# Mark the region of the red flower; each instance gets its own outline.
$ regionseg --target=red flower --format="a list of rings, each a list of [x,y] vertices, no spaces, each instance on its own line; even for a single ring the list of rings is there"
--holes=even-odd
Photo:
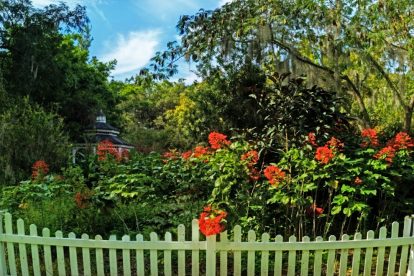
[[[227,140],[227,136],[223,134],[216,132],[211,132],[208,137],[208,139],[212,149],[219,149],[223,146],[230,145],[231,142]]]
[[[376,130],[372,129],[364,129],[363,131],[362,129],[361,135],[363,139],[363,141],[361,145],[361,147],[367,147],[370,145],[374,147],[377,147],[379,144]]]
[[[258,181],[260,178],[260,171],[255,168],[251,168],[250,170],[249,179],[254,182]]]
[[[358,177],[356,177],[354,181],[354,182],[355,185],[359,185],[363,183],[362,179],[361,179]]]
[[[314,216],[312,215],[318,216],[322,215],[324,211],[325,210],[321,207],[316,207],[318,206],[314,203],[310,205],[306,210],[306,211],[309,216]]]
[[[32,167],[32,179],[35,179],[39,177],[40,176],[46,176],[49,171],[49,167],[47,163],[43,160],[39,160],[35,162]]]
[[[331,149],[326,145],[322,147],[318,147],[315,154],[315,159],[322,163],[323,164],[327,164],[331,161],[334,156],[332,149]]]
[[[192,151],[190,150],[188,151],[187,151],[181,154],[181,157],[186,160],[190,158],[192,155]]]
[[[74,200],[78,208],[82,209],[86,207],[86,202],[84,202],[88,199],[87,196],[86,196],[79,192],[77,192],[74,197]]]
[[[326,144],[329,148],[338,150],[342,149],[344,147],[344,143],[343,143],[338,139],[334,137],[332,137]]]
[[[271,165],[265,168],[264,173],[265,176],[268,180],[270,184],[277,187],[280,182],[285,178],[285,172],[284,172],[279,168],[275,166]]]
[[[253,166],[258,162],[259,158],[258,152],[255,150],[251,150],[241,156],[241,160],[247,160],[249,161],[248,165],[249,167]]]
[[[403,132],[399,132],[395,137],[393,140],[393,144],[392,146],[397,150],[410,148],[414,146],[412,139],[407,133]]]
[[[117,149],[110,140],[103,140],[98,144],[97,149],[98,160],[101,161],[106,160],[107,155],[111,155],[118,161],[120,161],[122,157],[122,156],[118,151]]]
[[[224,220],[227,215],[225,211],[213,209],[211,206],[206,206],[205,208],[204,206],[204,211],[200,214],[199,221],[199,228],[202,233],[206,236],[215,235],[220,233],[225,230]]]
[[[316,146],[314,147],[318,146],[316,142],[316,137],[314,132],[310,132],[307,137],[307,139],[310,145],[311,144],[312,146]]]
[[[388,163],[392,163],[395,156],[395,151],[396,151],[394,147],[390,146],[385,146],[387,147],[382,148],[378,153],[374,155],[374,158],[379,159],[385,159]]]
[[[200,146],[196,146],[194,149],[193,157],[196,158],[200,157],[204,155],[208,154],[209,148],[207,147]]]

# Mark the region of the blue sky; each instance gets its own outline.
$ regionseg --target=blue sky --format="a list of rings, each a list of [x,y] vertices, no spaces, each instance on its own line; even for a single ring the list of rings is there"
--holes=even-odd
[[[229,1],[227,0],[65,0],[70,7],[79,4],[86,6],[89,17],[91,21],[93,41],[91,47],[91,55],[96,56],[103,61],[116,59],[118,63],[116,68],[112,73],[114,78],[122,80],[136,74],[144,66],[148,64],[149,60],[156,52],[165,49],[167,41],[177,40],[177,32],[175,27],[180,15],[187,14],[193,14],[202,8],[207,9],[215,9]],[[197,78],[190,65],[181,64],[179,77],[185,78],[188,84]],[[40,7],[61,1],[55,0],[31,0],[35,7]]]

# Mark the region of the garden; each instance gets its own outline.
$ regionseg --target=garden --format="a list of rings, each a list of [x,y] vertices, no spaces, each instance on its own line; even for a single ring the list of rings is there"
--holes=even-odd
[[[201,10],[191,15],[182,15],[177,24],[178,40],[167,44],[165,50],[157,52],[138,73],[123,81],[110,77],[117,61],[104,62],[90,55],[90,23],[86,8],[80,5],[72,6],[61,3],[38,8],[29,1],[6,0],[0,3],[0,208],[30,224],[56,231],[86,233],[103,237],[142,234],[147,241],[153,232],[177,234],[179,224],[191,229],[193,219],[198,219],[199,231],[206,237],[228,233],[231,238],[236,224],[244,234],[253,229],[258,236],[265,233],[298,239],[350,235],[361,232],[364,236],[372,229],[377,235],[382,227],[392,228],[392,223],[414,213],[414,161],[413,114],[414,110],[413,39],[414,21],[411,1],[291,1],[239,0],[231,1],[214,10]],[[105,139],[88,145],[90,150],[81,151],[74,159],[70,151],[85,141],[85,132],[102,110],[132,149],[120,151],[117,144]],[[178,78],[180,62],[194,65],[199,80],[189,84]]]

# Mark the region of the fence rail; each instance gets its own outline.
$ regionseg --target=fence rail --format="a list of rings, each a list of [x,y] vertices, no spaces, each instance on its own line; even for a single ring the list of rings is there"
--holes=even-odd
[[[66,238],[60,230],[52,237],[49,229],[44,228],[39,236],[37,227],[33,224],[29,226],[28,233],[23,220],[18,219],[15,226],[11,214],[0,214],[0,275],[160,275],[286,275],[397,275],[414,275],[414,244],[413,217],[406,217],[401,230],[397,221],[392,224],[390,235],[385,227],[381,228],[376,239],[373,231],[368,231],[365,240],[359,232],[351,238],[344,234],[339,241],[332,235],[326,242],[319,236],[312,242],[308,236],[299,241],[293,235],[286,241],[279,235],[272,239],[269,234],[262,234],[259,241],[254,231],[247,232],[247,240],[243,240],[240,225],[233,228],[233,240],[230,240],[226,232],[200,240],[197,220],[192,221],[191,240],[186,240],[185,228],[181,224],[177,230],[177,237],[174,241],[171,233],[166,233],[162,241],[156,233],[151,233],[149,242],[139,234],[132,238],[126,234],[119,241],[114,235],[105,240],[98,235],[92,239],[86,233],[78,237],[73,233],[69,233]]]

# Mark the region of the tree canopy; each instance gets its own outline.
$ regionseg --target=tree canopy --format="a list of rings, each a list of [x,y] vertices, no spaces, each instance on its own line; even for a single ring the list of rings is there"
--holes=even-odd
[[[372,126],[380,124],[399,123],[407,130],[411,129],[414,106],[413,87],[413,62],[414,52],[412,48],[414,31],[413,6],[410,0],[392,0],[388,1],[374,0],[327,1],[313,0],[296,0],[292,1],[272,0],[235,0],[214,11],[201,10],[193,15],[185,15],[180,18],[177,27],[181,36],[181,43],[169,43],[167,51],[158,53],[150,66],[156,77],[162,78],[170,76],[176,72],[175,62],[181,57],[198,65],[199,73],[205,77],[219,74],[226,75],[230,71],[250,63],[257,64],[264,70],[271,81],[274,72],[291,72],[295,75],[306,75],[310,84],[316,84],[329,90],[335,90],[339,96],[347,98],[349,103],[344,107],[355,116],[361,126]]]

